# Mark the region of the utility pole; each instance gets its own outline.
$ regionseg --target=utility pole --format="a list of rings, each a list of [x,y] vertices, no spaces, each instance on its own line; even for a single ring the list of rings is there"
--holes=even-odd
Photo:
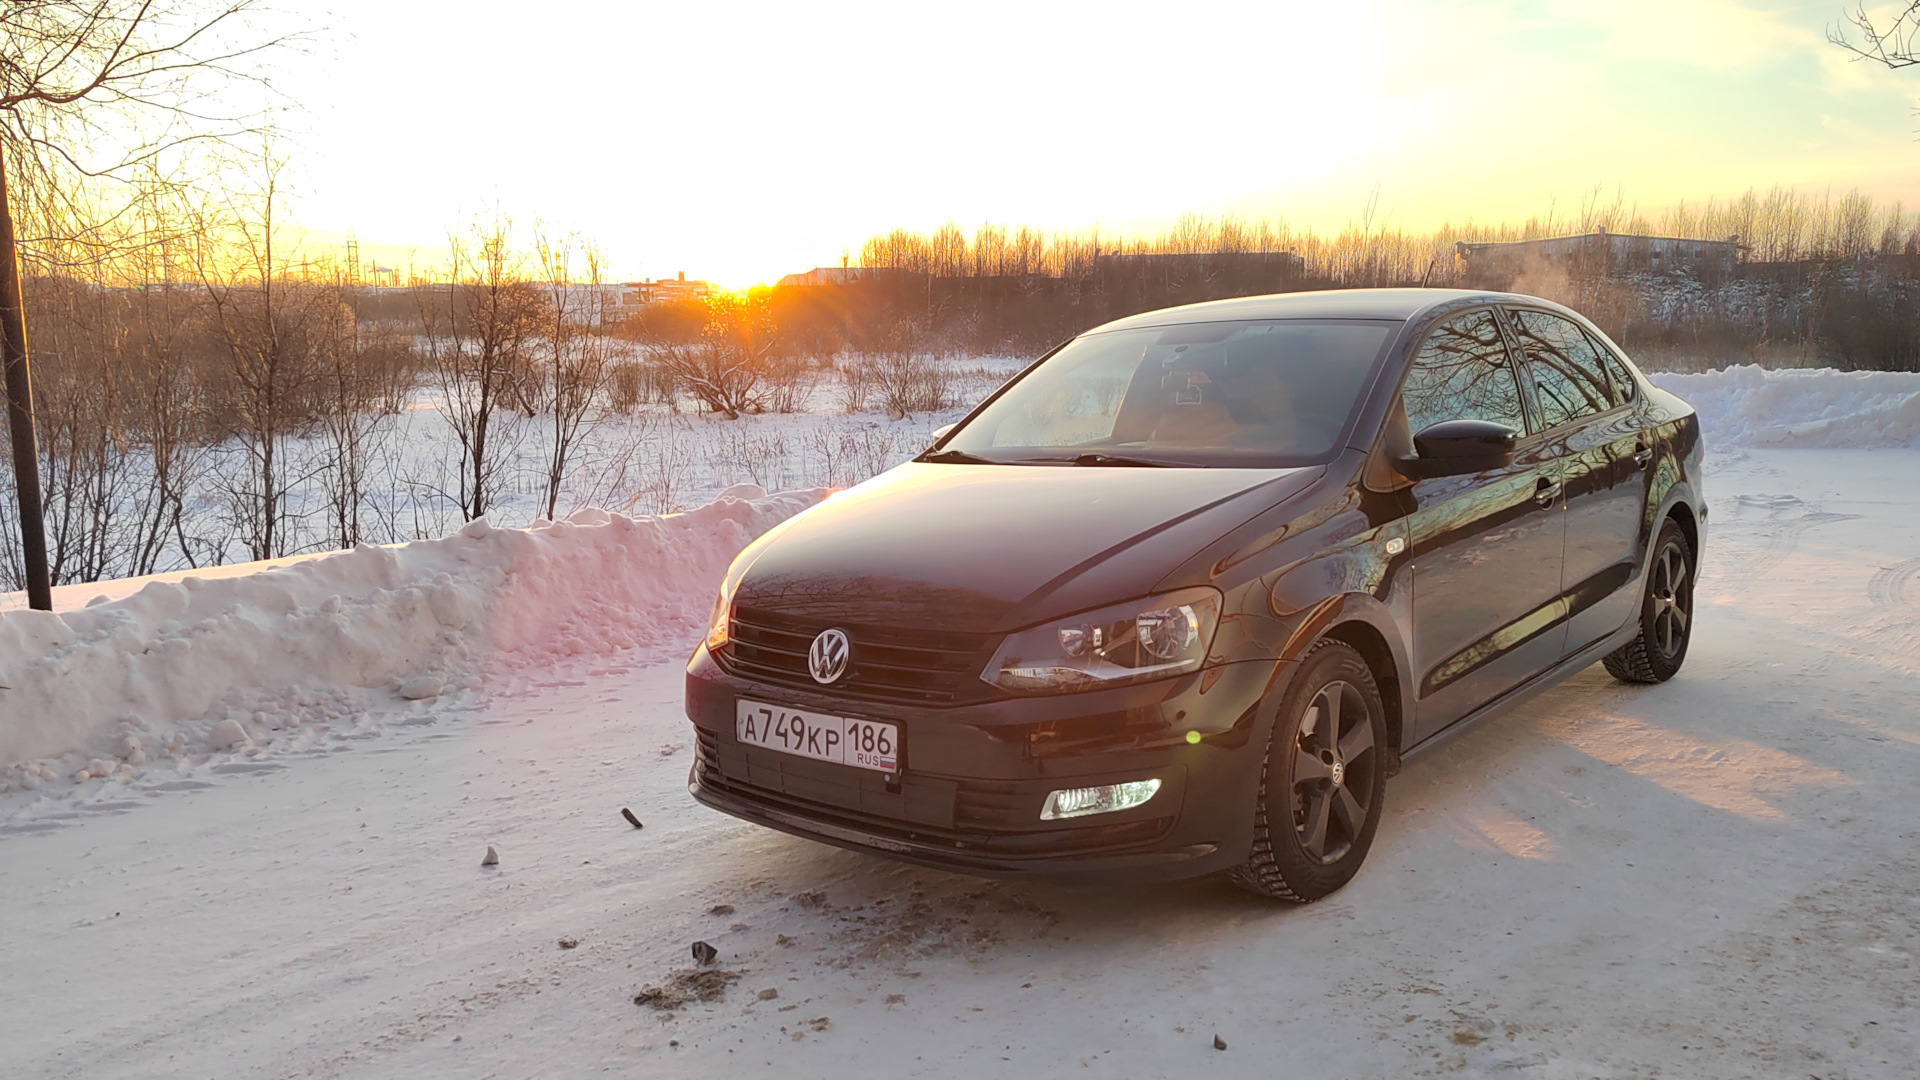
[[[51,611],[51,586],[45,536],[22,291],[6,170],[4,145],[0,145],[0,335],[4,351],[5,389],[26,576],[30,608]]]

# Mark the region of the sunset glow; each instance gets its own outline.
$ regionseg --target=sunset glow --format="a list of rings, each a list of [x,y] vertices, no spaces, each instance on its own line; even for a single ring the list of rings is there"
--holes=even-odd
[[[1854,63],[1825,40],[1837,4],[1627,0],[1614,4],[1376,1],[1353,5],[1198,3],[1184,6],[981,4],[939,10],[881,4],[573,5],[553,20],[527,20],[524,5],[334,2],[325,44],[275,76],[305,111],[286,120],[298,133],[296,215],[316,244],[354,234],[384,265],[436,262],[449,227],[491,208],[595,238],[621,278],[689,275],[737,288],[839,260],[876,231],[992,222],[1110,233],[1158,232],[1186,212],[1274,219],[1326,231],[1359,222],[1378,192],[1373,224],[1412,228],[1572,212],[1598,188],[1647,210],[1780,184],[1920,202],[1920,149],[1912,135],[1920,79]]]

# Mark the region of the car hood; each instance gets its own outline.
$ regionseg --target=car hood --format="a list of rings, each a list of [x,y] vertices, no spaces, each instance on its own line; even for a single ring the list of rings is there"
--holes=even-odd
[[[735,600],[740,606],[850,623],[999,633],[1059,615],[1185,583],[1162,580],[1184,560],[1240,523],[1307,486],[1322,468],[1242,469],[967,465],[908,463],[832,498],[788,522],[754,560],[740,582]]]

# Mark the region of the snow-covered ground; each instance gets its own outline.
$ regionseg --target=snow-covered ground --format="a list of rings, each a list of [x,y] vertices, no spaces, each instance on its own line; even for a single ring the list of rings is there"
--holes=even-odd
[[[1122,892],[994,883],[911,868],[750,827],[692,804],[683,787],[690,757],[679,670],[726,558],[819,493],[739,499],[665,519],[594,515],[535,531],[491,530],[203,582],[98,587],[110,600],[57,615],[0,614],[0,851],[0,1077],[818,1075],[1396,1076],[1406,1075],[1910,1077],[1920,1040],[1920,452],[1896,425],[1920,378],[1862,389],[1844,375],[1795,395],[1771,389],[1789,376],[1734,373],[1677,389],[1698,401],[1710,425],[1712,522],[1694,647],[1682,675],[1660,688],[1626,687],[1594,669],[1411,766],[1389,786],[1387,816],[1367,866],[1347,889],[1307,909],[1269,905],[1212,882]],[[720,949],[713,999],[662,1010],[633,1002],[649,986],[677,991],[694,939]],[[1879,448],[1781,449],[1769,434],[1837,419],[1820,438]]]

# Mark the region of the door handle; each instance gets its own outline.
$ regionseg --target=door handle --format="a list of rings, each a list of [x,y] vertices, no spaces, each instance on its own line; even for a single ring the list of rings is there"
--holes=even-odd
[[[1653,451],[1643,443],[1636,443],[1636,449],[1632,457],[1635,467],[1646,467],[1653,455]]]
[[[1551,507],[1554,502],[1561,494],[1562,486],[1559,479],[1542,475],[1536,482],[1536,493],[1534,497],[1537,504],[1544,508]]]

